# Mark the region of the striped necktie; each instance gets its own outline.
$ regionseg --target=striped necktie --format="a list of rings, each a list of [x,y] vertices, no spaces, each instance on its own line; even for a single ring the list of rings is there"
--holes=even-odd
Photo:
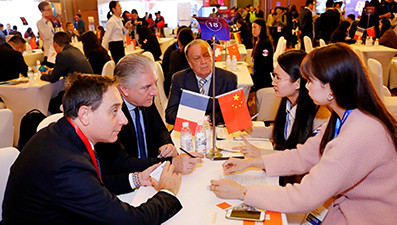
[[[198,87],[199,87],[199,90],[200,94],[206,95],[205,94],[204,86],[207,81],[208,80],[201,78],[203,79],[200,79]]]

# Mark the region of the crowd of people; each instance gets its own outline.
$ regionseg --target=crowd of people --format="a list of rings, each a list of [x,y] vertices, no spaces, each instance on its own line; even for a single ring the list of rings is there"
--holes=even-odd
[[[50,101],[50,113],[59,113],[62,105],[63,117],[34,135],[24,147],[11,169],[3,203],[2,224],[161,224],[183,209],[178,194],[183,175],[194,173],[197,166],[202,163],[204,155],[195,152],[179,154],[153,100],[158,96],[156,66],[152,60],[141,54],[125,54],[124,42],[127,35],[134,40],[145,50],[152,53],[155,61],[161,61],[165,79],[164,88],[168,97],[168,104],[164,110],[166,123],[174,126],[183,89],[209,96],[226,93],[237,88],[237,76],[232,72],[216,67],[214,72],[212,50],[209,42],[197,38],[190,27],[178,27],[176,40],[162,53],[157,38],[164,35],[164,19],[158,11],[155,21],[149,13],[140,19],[137,10],[123,11],[119,2],[110,0],[108,18],[105,28],[99,26],[96,31],[85,31],[85,23],[77,13],[73,22],[67,22],[65,31],[59,31],[50,21],[52,6],[45,0],[37,5],[43,16],[37,23],[46,59],[54,52],[56,61],[41,76],[41,81],[56,82],[62,77],[67,77],[66,89]],[[253,91],[272,86],[276,96],[281,99],[273,125],[265,127],[253,127],[245,129],[252,137],[272,138],[275,151],[260,149],[243,138],[245,145],[237,148],[247,158],[242,160],[231,158],[223,164],[224,173],[234,173],[252,167],[262,169],[270,176],[280,176],[280,187],[242,186],[230,180],[210,180],[210,190],[219,198],[243,200],[247,205],[287,213],[309,212],[330,199],[334,199],[323,224],[392,224],[396,222],[397,198],[397,122],[395,117],[389,112],[376,92],[359,57],[344,43],[347,39],[361,23],[350,14],[345,18],[339,4],[328,0],[326,12],[313,20],[314,0],[308,0],[299,14],[294,4],[287,8],[277,7],[266,16],[259,7],[233,8],[237,16],[233,21],[240,32],[243,45],[252,49],[253,65],[252,69]],[[26,74],[28,69],[22,55],[25,49],[25,40],[19,35],[14,35],[8,42],[0,45],[0,63],[7,63],[7,80]],[[137,207],[121,202],[115,195],[132,192],[142,186],[152,186],[158,191],[151,199]],[[321,39],[330,44],[307,53],[302,50],[291,49],[300,42],[303,49],[303,36],[308,36],[314,40]],[[395,34],[389,19],[394,13],[387,12],[382,15],[378,36],[388,36],[388,43],[397,44],[389,38]],[[216,109],[214,125],[224,124],[218,100],[210,99],[205,114],[212,116],[213,100]],[[288,41],[287,50],[272,61],[278,40],[282,35]],[[104,65],[112,59],[116,64],[113,77],[101,76]],[[158,181],[148,175],[165,161],[164,169]],[[70,41],[76,37],[82,42],[83,51],[73,46]],[[386,8],[394,10],[393,3],[387,0]],[[212,83],[213,74],[216,75],[215,88]],[[33,38],[31,30],[24,35]],[[220,16],[215,9],[211,16]]]

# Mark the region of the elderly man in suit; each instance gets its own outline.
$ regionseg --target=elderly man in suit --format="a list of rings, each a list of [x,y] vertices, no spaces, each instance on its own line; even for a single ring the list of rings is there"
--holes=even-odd
[[[156,163],[164,161],[171,161],[175,167],[175,171],[179,173],[185,174],[193,172],[196,164],[202,162],[203,155],[198,153],[190,153],[196,156],[196,158],[192,158],[186,154],[179,155],[171,139],[170,135],[153,102],[153,98],[157,95],[155,69],[153,62],[148,58],[139,54],[131,54],[122,58],[117,65],[114,72],[119,81],[118,89],[123,99],[122,110],[126,116],[128,123],[122,127],[118,136],[118,140],[114,143],[98,143],[95,147],[105,175],[110,179],[105,183],[113,193],[123,193],[130,192],[134,189],[130,186],[132,179],[132,172],[140,171]],[[125,166],[121,166],[118,162],[123,162]]]
[[[212,90],[213,60],[211,48],[207,42],[200,39],[196,39],[188,44],[185,48],[185,54],[190,67],[190,68],[178,72],[173,75],[171,88],[169,97],[169,101],[166,110],[166,122],[174,125],[182,92],[181,88],[206,95],[212,96]],[[215,88],[215,94],[219,95],[230,91],[236,89],[237,83],[237,76],[230,72],[217,67],[215,70],[216,81]],[[223,122],[223,119],[218,102],[216,102],[216,124]],[[211,115],[212,113],[212,100],[210,100],[206,110],[206,114]]]
[[[151,179],[149,175],[159,164],[155,165],[140,173],[135,173],[134,180],[136,186],[145,185],[152,185],[159,191],[149,200],[138,207],[134,207],[122,202],[104,186],[101,173],[101,167],[96,158],[94,146],[97,142],[113,142],[117,140],[117,135],[123,125],[127,124],[127,120],[121,108],[123,101],[116,87],[113,79],[97,75],[76,75],[66,91],[63,103],[64,107],[64,117],[35,134],[25,147],[13,165],[8,179],[3,206],[3,224],[90,224],[161,224],[177,213],[182,207],[175,195],[178,193],[181,182],[181,176],[173,172],[173,165],[166,163],[159,181]]]
[[[28,67],[25,62],[22,54],[25,50],[25,41],[22,37],[18,36],[13,36],[8,43],[4,43],[0,45],[0,68],[2,68],[0,75],[0,81],[5,81],[13,79],[18,78],[20,74],[27,76]]]

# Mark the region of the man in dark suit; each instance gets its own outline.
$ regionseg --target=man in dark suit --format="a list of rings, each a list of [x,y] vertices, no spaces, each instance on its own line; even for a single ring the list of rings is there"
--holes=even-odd
[[[185,49],[185,54],[190,67],[189,69],[183,70],[178,72],[173,75],[171,89],[168,104],[166,110],[166,122],[174,125],[182,92],[181,88],[206,95],[212,96],[212,83],[213,67],[212,52],[208,43],[200,39],[196,39],[188,44]],[[219,95],[230,91],[236,89],[237,83],[237,76],[230,72],[217,67],[215,70],[216,81],[215,90],[215,94]],[[223,122],[223,119],[218,102],[216,102],[216,124]],[[210,100],[206,110],[206,114],[211,115],[212,113],[212,100]]]
[[[354,39],[354,36],[358,26],[359,23],[360,22],[355,20],[355,16],[354,14],[350,14],[348,15],[346,20],[350,23],[350,26],[348,30],[349,34],[348,36],[352,39]]]
[[[84,20],[81,19],[81,13],[80,15],[79,13],[75,15],[74,18],[73,24],[74,28],[78,31],[79,35],[82,35],[85,31],[85,24]]]
[[[304,8],[298,16],[299,30],[301,45],[301,50],[305,50],[303,38],[305,37],[303,36],[307,36],[311,39],[313,39],[313,20],[312,16],[313,16],[312,12],[314,8],[313,0],[306,0],[305,6]]]
[[[319,23],[319,27],[320,37],[321,38],[327,43],[329,43],[331,35],[335,30],[338,26],[340,21],[340,16],[339,12],[334,9],[334,1],[332,0],[327,0],[326,5],[326,11],[316,20],[316,24],[317,22]]]
[[[0,68],[2,68],[0,75],[0,81],[5,81],[13,79],[18,78],[20,74],[27,76],[28,67],[25,62],[22,54],[25,50],[25,42],[23,38],[19,36],[13,36],[8,43],[4,43],[0,45]]]
[[[122,109],[129,123],[124,125],[118,135],[118,140],[114,143],[100,143],[95,146],[104,174],[109,179],[105,183],[113,193],[123,193],[130,192],[134,189],[130,185],[131,172],[141,171],[156,163],[164,161],[171,161],[175,167],[175,171],[179,173],[185,174],[193,172],[196,163],[201,163],[202,154],[196,153],[191,153],[198,158],[192,158],[185,154],[179,155],[163,122],[153,102],[153,98],[157,95],[155,69],[154,65],[150,59],[139,54],[131,54],[122,58],[117,65],[115,69],[115,76],[119,81],[119,91],[123,99]]]
[[[66,91],[63,104],[65,109],[64,118],[35,134],[25,147],[13,165],[8,179],[3,206],[3,224],[128,224],[161,224],[177,213],[182,207],[179,201],[175,196],[178,192],[181,182],[181,176],[173,173],[173,165],[166,163],[159,181],[151,179],[149,175],[158,165],[153,166],[141,173],[134,173],[134,182],[136,186],[145,185],[153,185],[159,192],[146,202],[138,207],[134,207],[122,202],[104,186],[101,177],[100,168],[92,146],[98,142],[116,142],[118,131],[128,122],[121,109],[122,100],[113,79],[97,75],[76,75]]]
[[[57,54],[54,69],[47,72],[49,74],[43,74],[41,77],[42,80],[48,81],[53,83],[59,80],[63,76],[65,77],[76,72],[86,73],[91,74],[93,73],[91,66],[86,58],[80,50],[74,46],[70,45],[70,40],[68,35],[64,32],[58,32],[54,35],[53,42],[53,46]]]

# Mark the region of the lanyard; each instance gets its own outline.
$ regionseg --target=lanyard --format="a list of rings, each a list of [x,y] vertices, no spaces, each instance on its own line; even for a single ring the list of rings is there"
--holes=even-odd
[[[87,138],[82,132],[79,127],[68,118],[67,120],[68,120],[75,130],[77,134],[83,142],[86,147],[88,152],[95,167],[100,181],[103,183],[97,161],[95,155],[94,151],[92,148],[91,144]]]
[[[348,109],[350,110],[346,110],[342,118],[342,122],[338,117],[336,122],[335,129],[334,138],[336,138],[340,131],[342,125],[343,125],[347,118],[350,114],[352,111],[352,109]]]

